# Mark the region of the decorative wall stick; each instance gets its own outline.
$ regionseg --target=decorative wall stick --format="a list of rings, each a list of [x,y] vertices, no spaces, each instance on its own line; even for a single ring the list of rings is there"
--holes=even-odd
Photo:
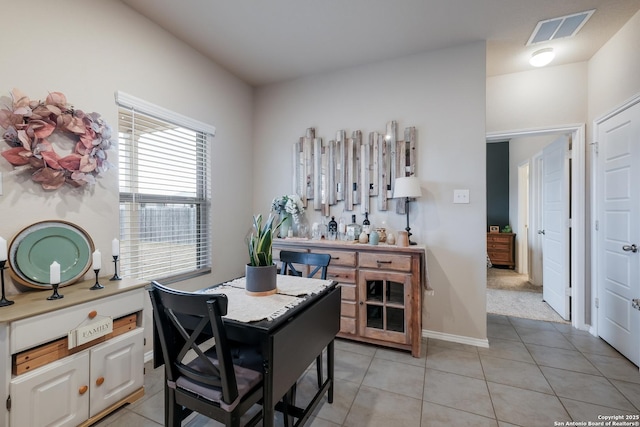
[[[409,153],[408,158],[408,172],[410,176],[416,173],[416,131],[415,127],[406,127],[405,130],[405,141],[407,141]]]
[[[328,192],[327,203],[328,206],[337,204],[336,203],[336,144],[334,140],[330,140],[325,148],[325,152],[328,152],[327,157],[327,171],[328,175],[326,188]]]
[[[369,198],[370,184],[371,147],[368,142],[361,145],[360,168],[361,173],[360,186],[360,197],[361,213],[366,213],[370,212]]]
[[[303,169],[301,161],[302,157],[301,153],[302,151],[303,138],[301,137],[298,142],[293,144],[292,160],[293,168],[293,175],[292,188],[293,194],[296,194],[300,196],[304,206],[307,201],[302,199],[304,195],[306,200],[306,192],[302,190],[306,187],[302,184],[305,182]]]
[[[396,169],[397,165],[396,154],[397,129],[397,125],[395,121],[387,122],[386,128],[386,132],[385,139],[387,143],[389,156],[390,173],[389,176],[392,193],[394,189],[394,183],[395,179],[398,175]]]
[[[379,146],[378,142],[379,134],[378,132],[369,132],[369,144],[371,148],[371,169],[370,173],[371,179],[371,183],[369,191],[369,196],[377,196],[379,193],[379,156],[378,154],[379,150]]]
[[[361,162],[360,158],[361,154],[362,136],[362,133],[360,130],[353,131],[352,135],[354,147],[354,159],[353,190],[353,204],[361,204],[361,198],[360,196],[361,192],[360,175],[361,177],[360,166]]]
[[[354,182],[354,174],[356,174],[357,169],[354,168],[355,162],[354,147],[355,143],[353,138],[348,138],[346,141],[346,147],[347,145],[346,153],[347,155],[345,179],[345,190],[344,194],[345,198],[345,210],[350,211],[354,210],[354,185],[356,185]]]
[[[388,209],[388,201],[390,189],[389,173],[390,173],[387,145],[383,134],[378,134],[377,142],[376,142],[378,149],[378,173],[379,177],[378,179],[380,187],[378,201],[378,210],[385,211]]]
[[[313,179],[314,175],[313,170],[313,140],[315,132],[313,128],[308,128],[303,141],[304,168],[304,172],[306,179],[306,186],[305,199],[303,199],[303,203],[306,208],[308,199],[313,199],[314,195],[313,191],[314,189],[314,184]]]
[[[313,146],[313,206],[314,210],[321,210],[323,202],[322,197],[322,182],[321,175],[323,174],[322,161],[322,138],[314,138],[312,148]]]
[[[345,187],[346,161],[346,132],[343,130],[339,130],[336,135],[336,152],[337,156],[336,167],[336,201],[341,201],[345,200],[345,195],[344,191]]]

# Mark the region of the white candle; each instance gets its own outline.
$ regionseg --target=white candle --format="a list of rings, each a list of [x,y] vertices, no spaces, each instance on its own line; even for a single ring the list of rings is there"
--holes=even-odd
[[[50,265],[50,284],[59,284],[60,282],[60,264],[55,261]]]
[[[0,261],[6,261],[7,259],[7,242],[4,238],[0,237]]]
[[[112,241],[112,256],[116,257],[119,256],[119,240],[114,238]]]
[[[93,267],[91,267],[95,270],[99,270],[101,267],[101,254],[99,250],[95,250],[95,251],[93,254]]]

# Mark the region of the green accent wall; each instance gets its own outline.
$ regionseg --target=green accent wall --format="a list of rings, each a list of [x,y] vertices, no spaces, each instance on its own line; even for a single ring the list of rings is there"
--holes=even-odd
[[[509,141],[503,142],[487,143],[486,167],[487,201],[487,232],[490,225],[498,225],[501,229],[509,223]]]

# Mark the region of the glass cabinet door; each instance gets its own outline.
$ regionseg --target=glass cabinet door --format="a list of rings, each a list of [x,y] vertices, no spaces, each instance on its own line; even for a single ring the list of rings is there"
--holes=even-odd
[[[409,322],[411,305],[409,304],[410,298],[411,274],[380,271],[364,271],[360,270],[359,285],[360,335],[369,337],[388,340],[400,343],[409,343]]]

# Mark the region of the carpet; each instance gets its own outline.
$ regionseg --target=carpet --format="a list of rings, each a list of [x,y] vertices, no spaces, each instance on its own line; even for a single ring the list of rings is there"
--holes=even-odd
[[[518,290],[519,291],[535,292],[542,293],[542,286],[535,285],[528,280],[528,276],[521,274],[509,269],[502,269],[493,267],[487,269],[487,288],[490,289]]]
[[[521,318],[556,322],[563,323],[568,323],[557,314],[542,298],[542,286],[538,286],[531,283],[526,275],[519,274],[513,270],[492,267],[487,269],[487,312],[497,314]]]
[[[542,293],[526,291],[520,291],[497,289],[487,289],[487,312],[490,313],[514,317],[563,323],[568,323],[557,314],[547,303],[542,300]]]

